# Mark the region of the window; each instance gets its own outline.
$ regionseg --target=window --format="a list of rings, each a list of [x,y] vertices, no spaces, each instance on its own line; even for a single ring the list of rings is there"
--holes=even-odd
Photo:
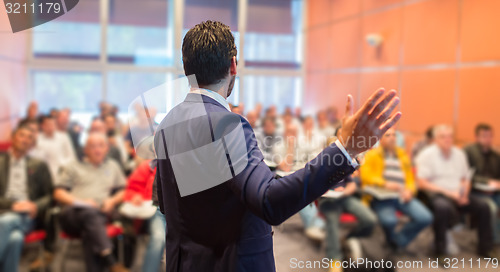
[[[87,0],[81,1],[71,10],[62,16],[54,20],[33,28],[33,53],[34,57],[57,58],[89,59],[99,59],[101,47],[101,28],[99,18],[99,0]]]
[[[245,66],[255,68],[290,68],[295,69],[300,68],[302,59],[301,48],[301,44],[302,10],[303,2],[294,0],[276,0],[272,1],[264,0],[248,0],[248,19],[245,37]]]
[[[286,106],[293,107],[301,106],[302,88],[302,56],[303,0],[141,0],[82,0],[65,15],[33,29],[32,48],[33,58],[28,58],[28,68],[31,74],[32,98],[39,100],[42,112],[54,107],[71,107],[76,114],[89,118],[97,112],[98,101],[105,100],[118,106],[122,117],[128,115],[128,106],[135,98],[152,89],[166,83],[152,101],[158,112],[158,116],[162,116],[182,98],[185,94],[169,86],[169,82],[183,75],[180,47],[183,37],[191,27],[205,20],[221,21],[230,26],[238,49],[237,59],[243,58],[238,67],[238,74],[233,91],[228,101],[236,106],[242,101],[248,111],[260,102],[265,107],[275,104],[281,112]],[[238,15],[246,12],[245,30],[240,25]],[[109,3],[107,18],[101,17],[103,3]],[[183,7],[183,13],[174,12],[174,3]],[[240,44],[240,39],[244,35],[244,44]],[[58,62],[46,60],[56,58]]]
[[[108,73],[107,90],[107,101],[118,106],[120,112],[127,112],[129,106],[132,101],[142,94],[164,83],[173,79],[170,74],[161,73],[139,72],[132,72],[112,71]],[[157,111],[162,111],[166,102],[166,96],[158,97],[155,105],[148,105],[155,107]],[[158,93],[162,94],[165,92],[160,92]]]
[[[102,91],[101,74],[92,72],[39,71],[32,71],[32,87],[34,91],[34,99],[39,102],[41,112],[47,112],[52,108],[62,108],[69,107],[75,112],[94,112],[97,108],[98,102],[102,100]]]
[[[174,57],[173,43],[173,9],[172,0],[142,0],[140,3],[135,0],[110,0],[110,8],[107,47],[108,59],[110,62],[131,63],[140,66],[172,66]]]

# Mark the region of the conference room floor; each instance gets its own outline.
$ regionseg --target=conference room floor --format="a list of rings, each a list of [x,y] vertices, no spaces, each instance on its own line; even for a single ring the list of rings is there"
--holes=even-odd
[[[295,215],[281,225],[274,228],[274,248],[277,272],[311,271],[309,272],[324,271],[328,270],[320,268],[314,269],[294,268],[294,263],[301,261],[320,261],[324,257],[325,247],[325,243],[317,244],[311,241],[303,235],[303,230],[301,221],[299,216]],[[429,269],[427,265],[431,256],[431,248],[433,236],[431,228],[427,228],[417,237],[416,241],[411,244],[408,249],[410,254],[403,256],[391,256],[394,262],[399,260],[408,261],[422,261],[424,268],[400,269],[397,271],[445,271],[443,268]],[[389,253],[385,250],[384,235],[380,227],[377,227],[373,235],[368,239],[364,239],[362,242],[363,249],[366,255],[370,255],[374,260],[387,257]],[[455,239],[459,245],[462,253],[456,257],[460,259],[465,258],[467,266],[470,258],[476,260],[478,257],[474,254],[476,246],[476,236],[474,231],[470,230],[463,230],[455,234]],[[78,272],[80,271],[85,272],[81,247],[78,242],[74,242],[71,248],[67,258],[65,271]],[[143,237],[139,239],[139,246],[133,267],[131,271],[137,272],[141,271],[142,256],[144,254],[147,237]],[[37,250],[32,246],[28,246],[23,254],[20,271],[23,272],[27,271],[29,261],[36,257]],[[59,269],[60,258],[59,254],[54,261],[51,271],[56,272],[64,272]],[[447,271],[478,271],[477,263],[473,268],[463,269],[448,269]],[[485,262],[483,262],[480,271],[497,271],[497,269],[493,269],[490,262],[490,268],[484,268]],[[350,226],[346,225],[342,227],[342,232],[346,232]],[[291,261],[292,258],[296,258],[297,260]]]

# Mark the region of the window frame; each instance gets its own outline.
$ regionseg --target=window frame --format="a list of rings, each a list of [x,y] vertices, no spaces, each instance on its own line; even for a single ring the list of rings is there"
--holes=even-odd
[[[184,74],[181,61],[174,61],[172,66],[137,66],[133,64],[121,63],[114,63],[109,61],[107,49],[107,43],[110,0],[100,0],[99,16],[100,20],[101,37],[100,54],[99,59],[70,59],[38,58],[34,56],[33,45],[32,41],[33,37],[33,31],[29,32],[27,40],[27,64],[26,75],[28,94],[28,99],[32,101],[35,96],[31,74],[36,71],[43,71],[94,72],[100,73],[102,78],[101,96],[103,100],[109,100],[108,93],[108,71],[119,71],[145,73],[149,72],[171,74]],[[245,90],[245,76],[272,76],[297,77],[301,78],[301,96],[300,101],[303,101],[303,97],[305,92],[305,66],[304,64],[306,32],[304,32],[307,13],[307,0],[290,0],[293,1],[303,1],[302,7],[301,34],[298,40],[301,57],[301,61],[298,68],[276,68],[246,67],[244,55],[245,49],[245,38],[248,14],[248,0],[234,0],[238,2],[238,22],[239,42],[240,46],[238,49],[240,57],[238,61],[239,93],[239,103],[243,102]],[[185,0],[170,0],[170,17],[173,22],[174,54],[174,59],[181,60],[181,52],[184,22],[184,8]]]

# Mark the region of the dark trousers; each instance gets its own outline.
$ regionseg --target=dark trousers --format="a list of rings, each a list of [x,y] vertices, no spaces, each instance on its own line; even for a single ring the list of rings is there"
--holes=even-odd
[[[479,240],[478,249],[478,254],[484,254],[492,249],[493,242],[491,218],[491,213],[488,204],[483,200],[475,196],[471,195],[469,199],[469,204],[464,206],[458,206],[456,202],[442,195],[435,195],[430,198],[430,202],[434,215],[435,248],[437,255],[443,255],[446,251],[446,231],[460,220],[460,216],[465,213],[469,213],[478,219],[477,229],[478,239]]]
[[[78,208],[66,207],[60,215],[60,224],[63,231],[71,236],[81,237],[87,271],[99,271],[102,269],[99,261],[101,252],[107,249],[112,249],[112,243],[106,232],[106,225],[108,221],[107,216],[96,209],[90,208]]]

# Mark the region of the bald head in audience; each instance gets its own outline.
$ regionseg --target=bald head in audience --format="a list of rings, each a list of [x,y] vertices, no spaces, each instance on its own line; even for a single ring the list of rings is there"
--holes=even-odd
[[[105,134],[106,132],[106,126],[104,122],[99,118],[97,118],[93,120],[90,126],[89,131],[91,133],[100,133]]]
[[[85,146],[84,151],[87,158],[90,163],[95,165],[99,165],[106,159],[109,148],[107,137],[104,133],[96,132],[91,132],[88,136]]]
[[[453,129],[451,126],[447,125],[438,125],[433,128],[433,135],[434,141],[441,150],[445,153],[449,153],[452,149],[454,140],[453,135]]]
[[[252,110],[253,111],[249,111],[246,116],[247,119],[252,128],[254,128],[256,127],[256,123],[258,119],[258,115],[256,111]]]

